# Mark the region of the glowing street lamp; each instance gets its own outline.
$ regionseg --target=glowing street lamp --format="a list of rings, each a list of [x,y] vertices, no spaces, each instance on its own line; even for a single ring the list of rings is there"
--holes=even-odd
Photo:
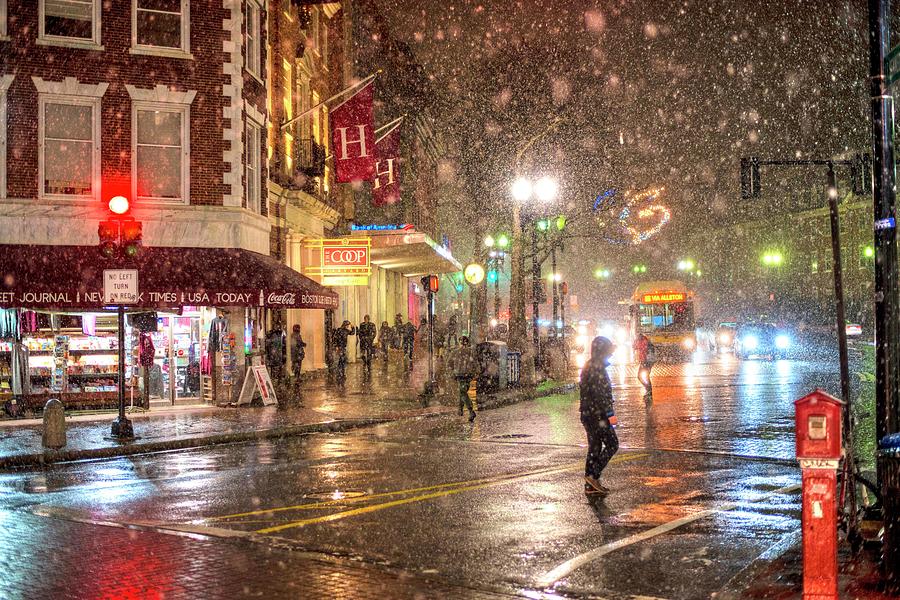
[[[484,239],[484,244],[485,246],[490,248],[494,246],[495,244],[495,240],[493,236],[489,235],[487,235]]]
[[[548,203],[556,199],[558,192],[558,184],[555,179],[545,176],[537,180],[534,185],[533,190],[535,197],[540,201],[544,203]]]
[[[764,254],[761,258],[761,262],[766,266],[774,267],[781,266],[784,261],[784,257],[782,253],[778,251],[769,251]]]
[[[532,195],[532,185],[529,179],[523,178],[519,178],[512,184],[511,191],[514,200],[520,203],[523,203],[530,199]]]
[[[603,279],[601,280],[609,279],[611,272],[607,269],[602,268],[598,268],[594,270],[594,275],[596,279]]]

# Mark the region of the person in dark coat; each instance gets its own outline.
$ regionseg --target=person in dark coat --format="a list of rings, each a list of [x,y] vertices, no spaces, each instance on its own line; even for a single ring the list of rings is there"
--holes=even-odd
[[[599,335],[592,341],[591,358],[581,373],[580,392],[580,418],[586,432],[588,441],[588,450],[585,468],[585,493],[589,495],[598,495],[605,496],[610,490],[599,482],[602,472],[620,446],[614,428],[617,422],[614,410],[611,382],[606,370],[614,350],[614,344],[608,339]]]
[[[345,380],[345,371],[348,360],[347,354],[348,336],[356,334],[356,330],[349,320],[344,320],[340,328],[334,331],[332,340],[333,346],[337,355],[337,381],[342,384]]]
[[[402,330],[402,344],[404,355],[411,361],[413,360],[413,356],[415,341],[417,330],[414,324],[408,319]]]
[[[468,409],[470,422],[475,421],[476,415],[471,399],[468,394],[471,382],[477,373],[478,369],[476,358],[468,337],[463,335],[460,339],[460,346],[451,353],[449,361],[453,375],[458,384],[459,402],[459,415],[462,416],[464,406]]]
[[[300,377],[302,370],[302,363],[305,357],[305,351],[306,343],[302,340],[301,327],[299,324],[294,324],[290,338],[292,370],[295,377]]]
[[[387,321],[383,321],[380,329],[378,335],[380,349],[382,353],[382,357],[384,361],[388,361],[389,352],[389,348],[393,346],[394,332],[393,327],[392,329]]]
[[[366,369],[371,369],[371,361],[375,351],[376,325],[370,321],[370,316],[365,314],[363,323],[358,328],[358,339],[364,365]]]

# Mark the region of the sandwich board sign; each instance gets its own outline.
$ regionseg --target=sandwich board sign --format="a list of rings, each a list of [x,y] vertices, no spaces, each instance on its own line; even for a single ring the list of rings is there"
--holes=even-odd
[[[260,394],[264,406],[274,405],[279,404],[276,395],[267,367],[263,365],[250,367],[245,377],[240,395],[237,402],[238,405],[246,404],[250,404],[256,393]]]

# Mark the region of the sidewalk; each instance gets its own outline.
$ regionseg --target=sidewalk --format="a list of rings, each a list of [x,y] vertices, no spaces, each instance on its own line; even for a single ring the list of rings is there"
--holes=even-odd
[[[803,596],[803,578],[802,549],[799,535],[795,535],[795,542],[781,555],[771,560],[760,559],[744,573],[729,584],[727,590],[716,596],[717,600],[744,599],[788,600],[801,600]],[[886,600],[899,597],[894,593],[885,590],[882,583],[877,562],[880,550],[869,548],[864,549],[856,555],[852,554],[847,543],[840,541],[838,556],[839,582],[838,597],[844,599]]]
[[[387,421],[455,413],[456,408],[451,398],[437,397],[424,407],[418,396],[427,378],[427,363],[419,360],[411,372],[376,362],[370,380],[364,380],[362,365],[348,365],[346,384],[342,387],[327,383],[323,377],[302,382],[302,404],[288,403],[291,408],[257,407],[220,408],[202,405],[129,412],[137,439],[124,444],[110,438],[110,423],[118,415],[114,411],[67,416],[67,446],[59,451],[45,451],[42,446],[42,421],[38,419],[0,421],[0,468],[109,457],[226,443],[345,430]],[[510,390],[486,400],[481,408],[491,408],[532,398],[534,390]],[[540,390],[541,395],[555,391],[558,387]]]

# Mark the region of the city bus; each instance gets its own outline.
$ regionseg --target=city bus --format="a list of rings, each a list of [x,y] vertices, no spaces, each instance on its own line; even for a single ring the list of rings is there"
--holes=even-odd
[[[632,342],[641,333],[647,336],[654,345],[658,355],[676,358],[687,358],[693,353],[697,346],[694,300],[694,294],[681,281],[654,281],[639,284],[632,295],[629,308],[630,333]]]

